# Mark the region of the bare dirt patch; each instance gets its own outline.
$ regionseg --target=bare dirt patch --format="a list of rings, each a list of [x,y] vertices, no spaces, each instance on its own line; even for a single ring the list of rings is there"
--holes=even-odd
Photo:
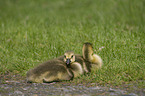
[[[40,83],[42,84],[36,83],[27,83],[25,77],[23,77],[19,75],[8,74],[6,75],[2,75],[0,78],[0,96],[36,96],[57,95],[65,95],[69,96],[71,95],[84,96],[101,95],[106,95],[127,96],[145,96],[145,89],[141,88],[136,88],[138,87],[134,86],[131,88],[130,89],[127,85],[123,85],[122,88],[117,87],[113,87],[99,86],[98,87],[96,83],[85,84],[81,84],[75,85],[77,84],[72,84],[64,82],[45,83]]]

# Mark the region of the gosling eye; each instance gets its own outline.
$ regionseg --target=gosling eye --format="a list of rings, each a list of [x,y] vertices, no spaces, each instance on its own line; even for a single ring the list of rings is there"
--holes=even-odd
[[[64,58],[66,58],[66,55],[64,55]]]
[[[73,58],[73,55],[70,57]]]

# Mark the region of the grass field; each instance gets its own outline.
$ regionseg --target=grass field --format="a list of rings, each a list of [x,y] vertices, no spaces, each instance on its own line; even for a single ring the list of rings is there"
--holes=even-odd
[[[79,83],[85,82],[87,83],[92,82],[96,82],[100,84],[112,84],[119,85],[119,84],[135,82],[142,87],[145,80],[145,0],[76,0],[78,1],[72,0],[0,0],[0,70],[0,74],[4,74],[7,72],[11,72],[25,76],[27,71],[40,63],[59,56],[63,54],[66,50],[73,50],[77,53],[81,54],[82,46],[84,42],[90,42],[93,44],[95,52],[102,57],[104,65],[101,70],[97,70],[87,75],[82,76],[73,80],[72,82]],[[102,50],[98,49],[104,47]]]

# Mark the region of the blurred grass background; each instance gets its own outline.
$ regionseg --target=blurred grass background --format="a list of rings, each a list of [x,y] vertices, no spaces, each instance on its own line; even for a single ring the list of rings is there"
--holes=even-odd
[[[73,82],[81,83],[82,82],[97,82],[101,84],[104,83],[121,84],[125,82],[136,82],[145,80],[145,38],[145,0],[76,0],[78,1],[72,0],[0,0],[0,70],[1,74],[5,74],[7,72],[11,72],[19,74],[25,75],[27,71],[40,63],[59,56],[63,54],[66,50],[74,50],[76,53],[81,54],[82,46],[84,42],[89,42],[93,43],[94,49],[96,53],[102,57],[104,65],[101,70],[97,70],[85,76],[81,76],[81,78],[76,78]],[[101,51],[98,49],[104,47]]]

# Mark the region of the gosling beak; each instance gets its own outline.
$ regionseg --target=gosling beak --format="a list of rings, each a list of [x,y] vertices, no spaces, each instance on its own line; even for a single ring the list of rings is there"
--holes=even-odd
[[[67,59],[66,62],[67,65],[69,65],[71,61],[69,60],[71,59]]]

